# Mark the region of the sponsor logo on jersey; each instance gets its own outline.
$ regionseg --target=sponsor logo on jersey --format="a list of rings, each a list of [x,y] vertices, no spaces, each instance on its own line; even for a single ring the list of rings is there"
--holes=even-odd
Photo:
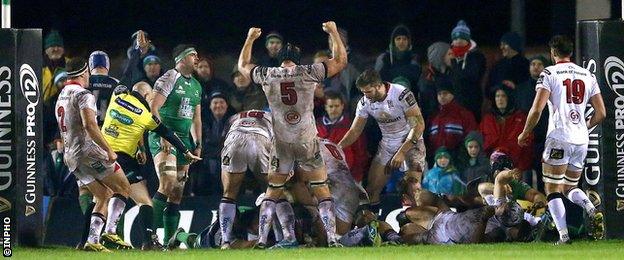
[[[575,124],[579,124],[581,119],[581,116],[579,112],[575,110],[571,110],[569,114],[569,117],[572,123]]]
[[[562,149],[551,149],[550,154],[550,158],[553,159],[563,159],[564,157],[564,150]]]
[[[113,124],[105,128],[104,129],[105,134],[109,135],[115,138],[119,137],[118,126]]]
[[[134,123],[134,121],[128,116],[122,113],[115,109],[111,109],[109,113],[109,114],[112,118],[117,120],[121,123],[126,125],[130,125]]]
[[[120,106],[125,108],[133,113],[138,114],[138,115],[142,114],[143,110],[122,99],[119,97],[118,96],[115,100],[115,104],[116,103]]]
[[[222,160],[222,165],[229,166],[230,164],[230,157],[226,155],[225,155]]]
[[[290,111],[286,113],[284,117],[286,122],[292,125],[298,124],[301,120],[301,115],[296,111]]]

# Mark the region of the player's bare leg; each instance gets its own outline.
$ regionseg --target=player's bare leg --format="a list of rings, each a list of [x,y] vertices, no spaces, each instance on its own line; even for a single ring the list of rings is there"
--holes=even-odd
[[[604,225],[603,214],[597,210],[586,194],[578,187],[578,182],[581,177],[581,172],[575,169],[571,170],[569,166],[565,174],[564,181],[564,188],[566,196],[568,199],[585,210],[588,215],[590,219],[590,227],[589,234],[595,239],[604,239]]]
[[[548,202],[548,208],[559,233],[560,239],[557,244],[569,243],[569,238],[566,219],[566,213],[563,201],[565,189],[565,185],[563,183],[563,178],[567,169],[567,165],[552,166],[544,163],[543,166],[543,171],[545,186],[545,190]]]
[[[259,237],[258,242],[256,248],[265,248],[267,241],[269,232],[271,228],[271,224],[275,210],[276,203],[278,199],[282,196],[285,183],[289,180],[290,175],[286,173],[269,173],[268,178],[269,183],[265,195],[265,197],[261,204],[259,216],[259,231],[258,233]]]
[[[235,173],[231,173],[226,171],[222,171],[221,176],[224,191],[219,207],[219,222],[221,226],[222,240],[222,249],[227,249],[233,241],[232,229],[237,211],[237,205],[236,201],[240,187],[245,177],[245,172]]]
[[[116,171],[99,181],[111,190],[113,194],[108,203],[108,217],[105,228],[105,233],[101,236],[106,245],[110,244],[118,249],[129,249],[133,247],[121,239],[116,233],[117,225],[125,209],[130,189],[130,185],[122,169],[119,166]]]
[[[336,221],[334,204],[331,195],[327,181],[327,174],[325,166],[302,174],[300,176],[305,181],[309,183],[311,190],[318,202],[318,206],[319,214],[324,226],[327,236],[327,242],[330,247],[336,246],[340,246],[336,239]]]
[[[135,183],[130,185],[130,196],[133,200],[139,207],[139,211],[138,216],[142,221],[143,225],[143,240],[141,249],[144,250],[158,249],[162,247],[158,241],[153,222],[153,207],[152,200],[149,195],[146,184],[145,180]]]
[[[390,175],[386,173],[386,165],[381,164],[374,159],[370,167],[368,178],[368,184],[366,190],[370,197],[370,207],[372,212],[379,215],[380,194],[387,182]]]
[[[88,189],[86,185],[79,184],[79,200],[81,211],[83,215],[84,224],[80,242],[76,247],[76,249],[82,249],[87,239],[89,234],[91,217],[94,210],[95,204],[95,199],[92,193]],[[108,196],[112,196],[112,193]]]

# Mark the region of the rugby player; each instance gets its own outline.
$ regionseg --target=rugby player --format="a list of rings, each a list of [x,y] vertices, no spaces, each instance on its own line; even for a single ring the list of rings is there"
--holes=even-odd
[[[523,131],[518,137],[518,144],[524,146],[537,123],[546,104],[548,103],[550,113],[548,130],[542,160],[543,177],[549,210],[560,236],[557,245],[570,243],[566,220],[566,212],[562,199],[566,197],[575,204],[583,208],[590,218],[590,234],[596,239],[602,239],[604,235],[603,213],[599,212],[578,185],[584,165],[589,139],[589,130],[596,126],[605,119],[606,112],[604,104],[596,78],[590,71],[571,62],[571,57],[574,47],[572,41],[565,36],[557,35],[552,38],[549,43],[551,57],[557,64],[548,67],[540,74],[535,87],[537,92]],[[589,120],[585,120],[585,111],[588,102],[593,107],[594,113]]]
[[[202,89],[200,84],[192,75],[198,61],[197,52],[192,45],[181,44],[174,48],[173,55],[175,62],[175,68],[168,71],[155,82],[154,89],[155,94],[150,105],[151,112],[167,127],[172,130],[195,155],[200,157],[201,151],[202,130],[201,115],[201,101]],[[157,193],[153,196],[154,216],[154,224],[164,223],[164,242],[168,241],[178,227],[180,216],[179,208],[185,183],[188,177],[189,164],[193,162],[189,160],[179,151],[163,138],[154,132],[150,132],[149,139],[149,147],[159,179],[159,185]],[[191,137],[195,142],[191,144]]]
[[[55,109],[55,115],[64,145],[64,161],[68,168],[76,177],[79,183],[86,186],[96,199],[96,203],[91,217],[89,235],[83,249],[90,251],[111,252],[100,243],[100,238],[104,241],[125,248],[131,247],[114,233],[118,222],[124,210],[129,192],[129,184],[120,165],[116,163],[117,155],[100,132],[96,119],[96,99],[87,89],[89,85],[89,73],[87,63],[81,58],[72,59],[67,65],[68,80],[60,94]],[[105,223],[105,234],[100,234]],[[106,216],[106,206],[108,206],[108,220]],[[108,199],[112,192],[112,197]]]
[[[392,170],[400,169],[402,171],[407,171],[405,175],[414,177],[420,184],[424,171],[428,168],[425,159],[425,147],[422,135],[425,127],[423,118],[413,93],[403,86],[382,81],[378,72],[372,69],[367,69],[356,79],[356,85],[364,95],[358,103],[356,111],[356,116],[348,132],[338,144],[342,148],[351,145],[361,134],[370,115],[378,122],[382,135],[382,139],[379,144],[378,151],[372,162],[369,170],[367,191],[371,201],[371,210],[377,214],[379,212],[380,194],[388,179]]]
[[[272,118],[269,112],[254,110],[250,110],[241,112],[232,116],[229,120],[229,127],[221,154],[222,160],[221,165],[222,169],[221,178],[224,191],[219,207],[219,221],[221,224],[222,249],[228,249],[234,237],[232,231],[237,208],[236,202],[240,186],[244,179],[245,173],[248,169],[252,171],[257,180],[266,185],[266,176],[269,170],[269,155],[271,147],[271,141],[273,137],[272,124]]]
[[[270,226],[275,209],[276,201],[282,195],[284,187],[296,162],[305,174],[298,176],[309,183],[318,201],[319,212],[326,231],[329,247],[340,246],[335,237],[335,221],[334,208],[327,182],[327,175],[324,163],[320,154],[319,146],[313,113],[314,106],[313,101],[316,84],[340,72],[347,65],[347,57],[345,48],[338,33],[335,23],[330,21],[322,25],[323,30],[332,37],[334,57],[326,62],[309,65],[299,65],[301,54],[299,48],[289,43],[281,49],[278,56],[282,67],[267,67],[257,66],[251,62],[253,42],[261,36],[261,28],[250,28],[239,58],[238,65],[238,71],[246,77],[251,78],[254,83],[261,85],[267,97],[273,118],[273,128],[276,137],[273,141],[271,155],[271,165],[268,177],[268,186],[265,199],[262,203],[260,211],[259,238],[257,248],[265,248]],[[296,243],[296,241],[289,241],[281,240],[285,243]]]
[[[160,122],[150,111],[148,102],[153,94],[151,87],[146,82],[138,82],[131,91],[124,86],[120,86],[115,89],[111,99],[101,131],[104,137],[118,156],[117,161],[125,172],[130,185],[130,196],[139,207],[138,217],[143,221],[143,239],[142,250],[158,249],[159,245],[153,223],[153,206],[147,189],[145,177],[139,165],[145,163],[146,159],[142,140],[145,131],[152,131],[168,141],[190,161],[202,160],[190,152],[180,139],[169,129]]]

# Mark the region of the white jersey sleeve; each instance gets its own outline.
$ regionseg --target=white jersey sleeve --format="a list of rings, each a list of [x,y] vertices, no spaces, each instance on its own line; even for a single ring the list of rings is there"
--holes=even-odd
[[[369,105],[370,103],[364,95],[357,104],[356,111],[356,116],[364,118],[368,118],[369,116]]]
[[[77,93],[75,98],[79,109],[81,110],[87,108],[92,110],[97,113],[96,99],[94,95],[88,91],[85,90],[78,93]]]
[[[154,91],[166,97],[170,94],[174,87],[176,81],[179,75],[179,73],[174,69],[168,70],[165,74],[158,78],[154,85]]]
[[[398,98],[400,106],[402,107],[404,111],[406,111],[413,108],[418,106],[414,95],[410,90],[406,88],[401,93]]]

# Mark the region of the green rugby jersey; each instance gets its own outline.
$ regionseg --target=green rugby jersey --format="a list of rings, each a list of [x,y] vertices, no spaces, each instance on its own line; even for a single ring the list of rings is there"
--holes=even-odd
[[[158,79],[154,86],[154,91],[163,95],[166,97],[166,101],[159,110],[162,123],[176,133],[181,139],[188,137],[196,107],[201,101],[202,89],[200,83],[193,77],[185,77],[175,69],[171,69]]]

